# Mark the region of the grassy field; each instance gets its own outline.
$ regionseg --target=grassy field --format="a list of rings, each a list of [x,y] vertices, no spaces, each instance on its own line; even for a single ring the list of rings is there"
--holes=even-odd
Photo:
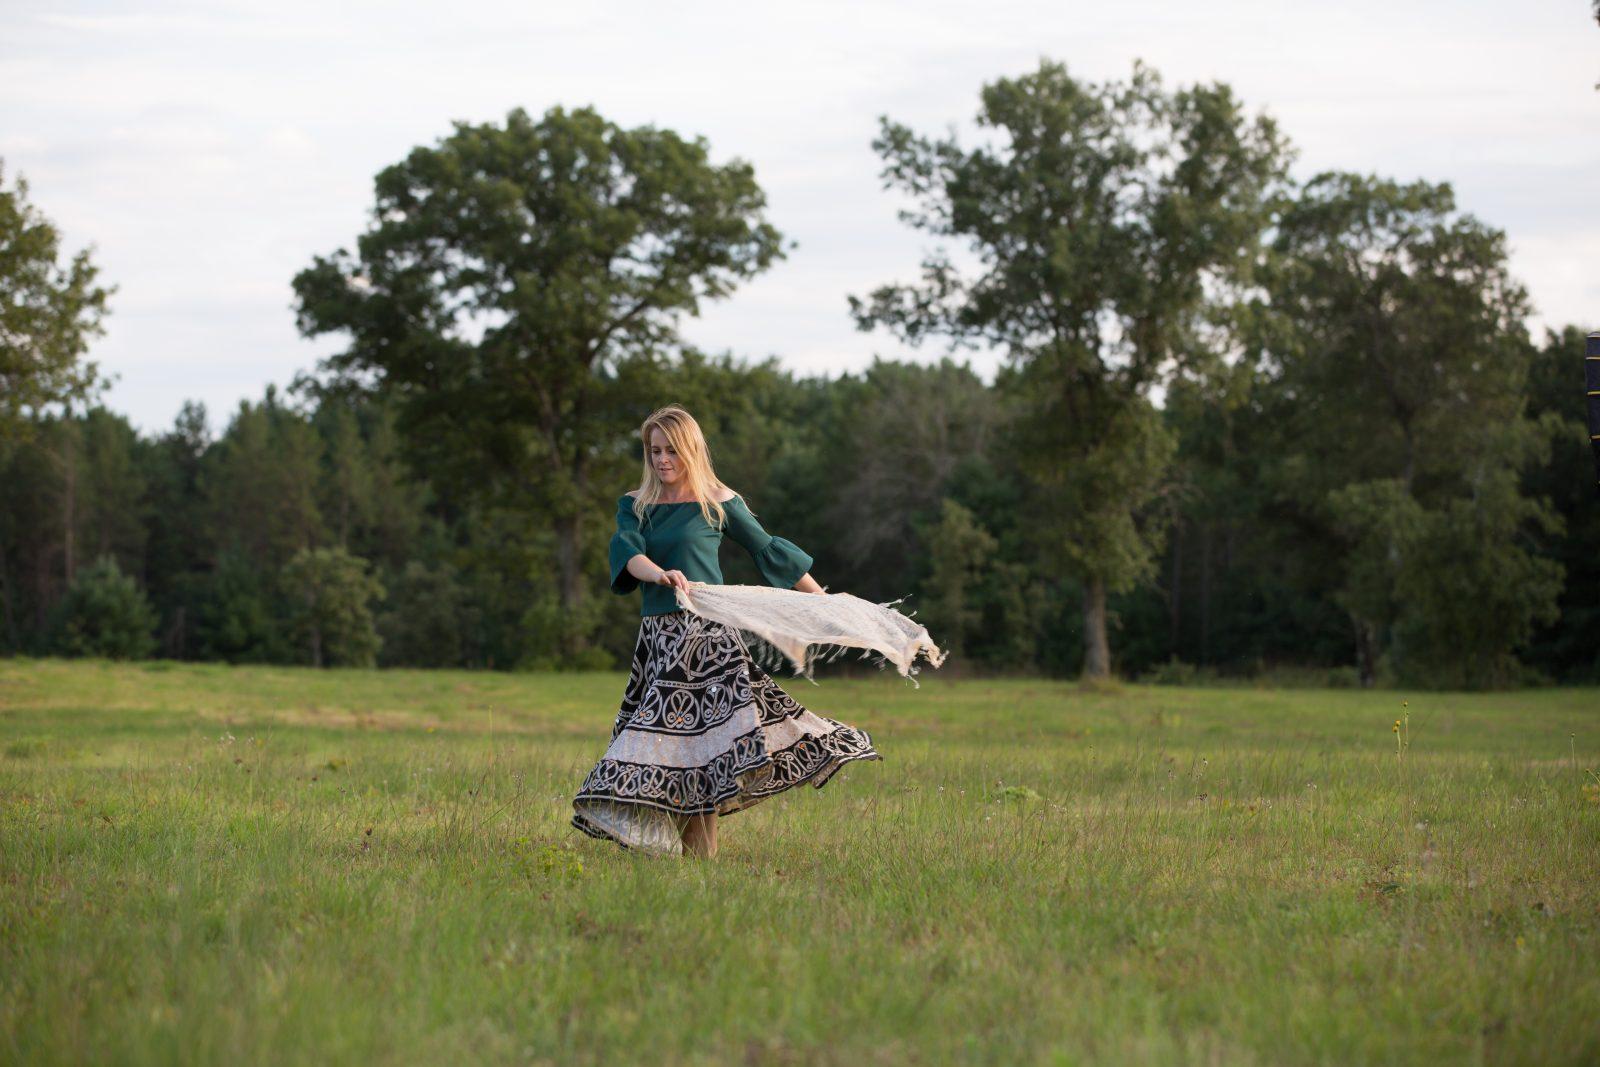
[[[812,710],[867,728],[886,760],[848,765],[822,790],[795,790],[725,820],[715,861],[656,859],[587,838],[568,826],[571,793],[605,746],[625,676],[328,671],[0,659],[0,1063],[259,1063],[1539,1063],[1600,1063],[1600,691],[1565,689],[1482,695],[1134,687],[1092,692],[1059,682],[881,678],[779,682]],[[1399,759],[1391,723],[1409,713],[1410,748]]]

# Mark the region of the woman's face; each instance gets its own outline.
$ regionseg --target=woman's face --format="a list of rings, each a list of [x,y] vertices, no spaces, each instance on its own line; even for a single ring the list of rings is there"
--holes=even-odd
[[[681,476],[682,472],[678,456],[659,427],[653,427],[650,436],[650,463],[664,484],[673,486]]]

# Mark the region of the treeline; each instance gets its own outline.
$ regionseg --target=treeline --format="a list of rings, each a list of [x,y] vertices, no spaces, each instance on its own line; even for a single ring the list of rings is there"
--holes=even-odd
[[[1188,679],[1294,671],[1326,683],[1476,686],[1600,681],[1600,527],[1582,419],[1582,330],[1530,340],[1528,296],[1508,273],[1504,234],[1456,208],[1449,186],[1333,172],[1291,181],[1288,144],[1266,116],[1247,116],[1224,85],[1168,90],[1143,66],[1127,82],[1085,83],[1048,61],[1035,73],[985,86],[979,124],[1006,132],[1003,144],[931,140],[882,119],[883,180],[911,198],[901,217],[938,240],[915,281],[849,299],[857,326],[1006,356],[992,385],[949,355],[930,365],[886,362],[830,380],[695,350],[677,335],[676,322],[786,255],[747,163],[711,164],[704,143],[650,127],[623,131],[588,109],[458,129],[377,175],[373,221],[352,251],[317,257],[293,280],[301,332],[342,336],[349,345],[289,389],[240,406],[213,441],[204,410],[188,404],[171,430],[148,440],[95,401],[82,358],[104,297],[86,263],[58,276],[11,266],[0,413],[0,597],[6,650],[295,663],[513,668],[622,666],[631,650],[638,605],[607,592],[605,556],[615,496],[638,482],[640,421],[663,402],[684,403],[705,426],[720,476],[750,499],[762,523],[812,552],[823,585],[881,601],[904,597],[963,669]],[[1,189],[8,229],[37,237],[47,227]],[[736,550],[723,560],[729,582],[758,580]],[[964,242],[977,269],[958,267],[943,243]]]
[[[533,501],[506,508],[452,505],[405,465],[389,407],[312,392],[294,404],[269,389],[262,401],[242,404],[215,440],[199,405],[187,404],[170,431],[145,439],[109,410],[41,421],[31,442],[6,447],[0,460],[5,643],[7,652],[126,655],[251,662],[498,668],[558,666],[550,536]],[[1082,668],[1081,592],[1031,534],[1038,503],[1005,454],[1005,411],[996,389],[951,360],[928,366],[879,361],[863,374],[798,379],[778,366],[686,356],[660,395],[687,404],[705,424],[720,474],[754,502],[764,523],[806,547],[825,586],[882,601],[899,597],[975,670],[1077,674]],[[1110,601],[1118,670],[1182,681],[1203,667],[1233,677],[1286,667],[1323,669],[1318,676],[1355,683],[1359,645],[1343,599],[1362,591],[1362,543],[1319,519],[1294,486],[1335,480],[1321,448],[1291,448],[1302,429],[1280,384],[1257,382],[1247,398],[1175,390],[1162,413],[1180,439],[1168,494],[1169,538],[1152,581]],[[1528,352],[1526,415],[1550,416],[1547,457],[1526,467],[1516,485],[1455,497],[1411,536],[1424,549],[1396,565],[1401,629],[1381,656],[1383,673],[1438,684],[1489,684],[1462,653],[1521,651],[1522,672],[1492,680],[1600,681],[1599,540],[1583,435],[1573,430],[1571,379],[1583,338],[1575,328]],[[619,667],[631,649],[638,605],[605,592],[609,502],[638,475],[635,443],[620,438],[605,472],[583,563],[601,619],[593,649],[569,665]],[[1527,500],[1550,500],[1554,531],[1497,515],[1514,488]],[[748,559],[734,549],[722,560],[728,581],[759,582]],[[1494,552],[1525,549],[1518,567]],[[1450,434],[1440,434],[1439,452],[1455,453]]]

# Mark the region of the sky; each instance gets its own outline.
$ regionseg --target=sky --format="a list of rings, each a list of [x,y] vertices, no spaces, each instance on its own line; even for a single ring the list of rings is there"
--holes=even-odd
[[[168,430],[185,399],[202,401],[217,432],[242,400],[254,401],[344,345],[336,335],[305,339],[295,328],[290,279],[316,256],[351,247],[368,222],[375,173],[451,133],[453,122],[503,122],[508,110],[590,106],[621,127],[649,125],[707,139],[713,161],[748,160],[768,198],[767,218],[796,246],[772,268],[682,324],[684,338],[708,352],[778,361],[800,375],[862,371],[877,356],[934,363],[949,350],[937,340],[912,349],[885,332],[856,330],[846,297],[913,278],[932,240],[899,221],[871,143],[883,115],[934,137],[952,130],[970,144],[982,85],[1033,71],[1045,57],[1090,80],[1123,79],[1140,58],[1172,85],[1225,81],[1251,110],[1271,114],[1297,150],[1296,177],[1332,168],[1452,184],[1460,209],[1507,233],[1513,272],[1533,297],[1535,334],[1569,323],[1600,330],[1600,35],[1587,0],[1269,2],[887,2],[558,4],[534,2],[137,3],[7,0],[0,7],[0,154],[6,188],[25,176],[31,203],[62,230],[64,257],[86,247],[116,292],[89,357],[116,378],[104,401],[148,435]],[[990,381],[999,352],[957,355]]]

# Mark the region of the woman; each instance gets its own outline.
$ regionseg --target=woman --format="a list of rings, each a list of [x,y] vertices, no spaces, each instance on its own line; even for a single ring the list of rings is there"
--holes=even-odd
[[[764,580],[772,586],[823,593],[809,572],[813,559],[791,542],[764,532],[742,498],[717,480],[699,424],[682,407],[670,405],[653,413],[640,428],[646,454],[641,487],[618,499],[617,529],[609,548],[612,591],[623,596],[642,586],[642,617],[629,678],[608,748],[575,794],[572,824],[586,834],[652,853],[712,857],[718,851],[717,820],[806,781],[819,788],[847,761],[880,758],[866,732],[808,711],[783,692],[753,659],[738,631],[678,607],[674,591],[693,581],[722,584],[716,552],[725,532],[751,554]]]

